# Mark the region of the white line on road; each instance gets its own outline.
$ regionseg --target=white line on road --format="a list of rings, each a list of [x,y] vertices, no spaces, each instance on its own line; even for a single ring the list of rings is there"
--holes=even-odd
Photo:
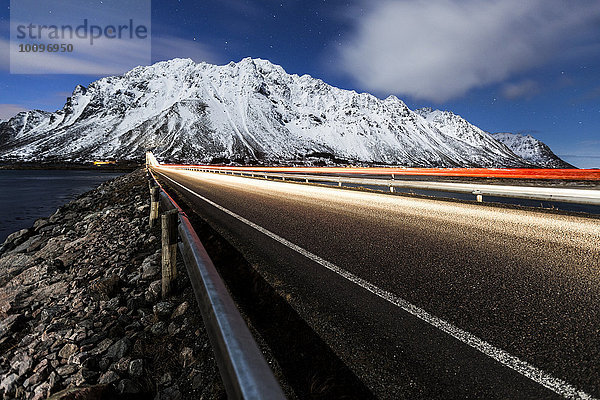
[[[209,204],[231,216],[309,259],[334,272],[359,286],[433,326],[491,358],[503,365],[510,368],[533,381],[566,398],[573,399],[595,399],[591,395],[579,390],[568,383],[547,373],[524,361],[492,345],[468,332],[457,327],[448,322],[437,317],[399,297],[378,287],[295,244],[256,224],[186,187],[165,175],[161,174],[165,178]]]

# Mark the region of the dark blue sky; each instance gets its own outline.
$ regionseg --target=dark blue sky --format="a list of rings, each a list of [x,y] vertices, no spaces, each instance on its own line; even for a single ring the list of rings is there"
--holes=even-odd
[[[290,73],[309,74],[335,86],[369,92],[381,97],[393,94],[404,100],[412,109],[424,106],[451,110],[487,131],[494,132],[504,131],[529,133],[542,140],[567,161],[582,167],[600,167],[600,7],[597,1],[530,0],[523,5],[521,0],[491,0],[486,2],[471,0],[356,0],[352,1],[192,0],[155,1],[152,5],[153,62],[178,56],[218,63],[237,61],[247,56],[264,58],[281,65]],[[0,118],[30,107],[53,111],[62,107],[66,98],[77,84],[87,85],[100,76],[72,75],[11,75],[8,67],[9,7],[0,8]]]

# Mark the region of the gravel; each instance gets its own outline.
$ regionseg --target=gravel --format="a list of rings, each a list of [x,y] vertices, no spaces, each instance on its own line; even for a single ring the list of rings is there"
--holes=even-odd
[[[196,305],[192,289],[185,273],[178,275],[173,294],[167,299],[161,299],[160,264],[160,230],[148,227],[149,202],[148,187],[143,169],[100,185],[96,189],[61,207],[50,217],[37,220],[32,227],[12,234],[0,247],[0,397],[13,399],[72,398],[132,398],[181,399],[192,398],[215,399],[226,397],[212,353],[203,350],[210,345]],[[177,270],[185,272],[185,266],[180,265]]]

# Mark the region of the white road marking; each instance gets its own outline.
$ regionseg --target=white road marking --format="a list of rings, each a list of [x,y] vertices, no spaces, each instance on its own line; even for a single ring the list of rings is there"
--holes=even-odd
[[[510,368],[529,379],[568,399],[585,399],[594,400],[593,396],[576,388],[568,383],[547,373],[499,348],[492,345],[468,332],[457,327],[448,322],[437,317],[399,297],[374,285],[367,281],[289,241],[199,194],[161,173],[163,177],[209,204],[231,216],[309,259],[334,272],[360,287],[397,306],[406,312],[422,320],[493,359],[506,367]]]

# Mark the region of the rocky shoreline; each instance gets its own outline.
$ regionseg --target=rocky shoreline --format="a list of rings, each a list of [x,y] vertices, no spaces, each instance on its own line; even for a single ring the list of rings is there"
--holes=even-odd
[[[0,248],[0,394],[5,398],[33,399],[128,398],[181,399],[190,398],[215,399],[226,397],[191,286],[181,263],[174,293],[167,299],[160,298],[160,230],[148,227],[149,204],[147,183],[143,169],[107,182],[61,207],[51,217],[37,220],[33,227],[11,234]]]

